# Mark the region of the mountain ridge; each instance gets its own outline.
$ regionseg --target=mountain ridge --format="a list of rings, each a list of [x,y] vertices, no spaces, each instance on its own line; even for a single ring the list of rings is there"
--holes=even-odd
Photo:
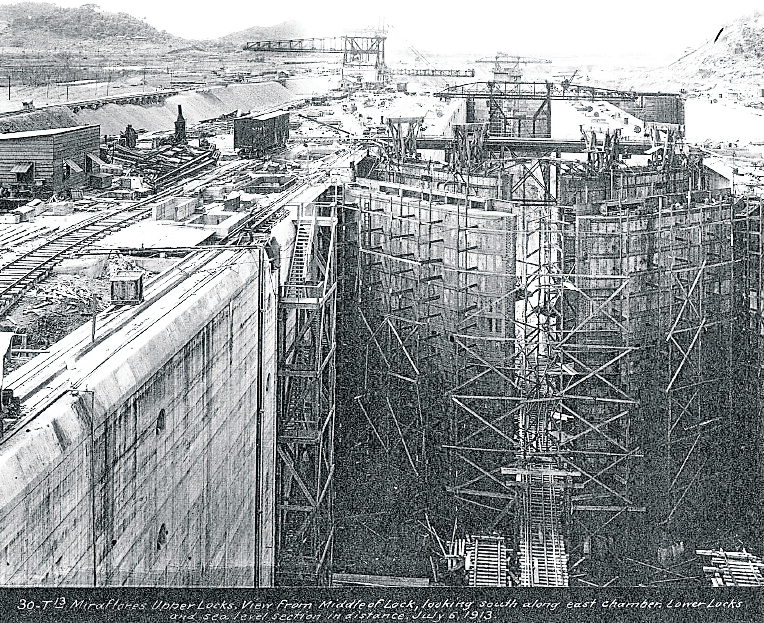
[[[718,78],[724,80],[734,80],[764,75],[764,13],[756,10],[754,13],[742,16],[723,26],[717,35],[667,66],[688,79],[701,79]]]
[[[212,40],[217,43],[226,43],[232,45],[243,45],[249,41],[276,39],[293,39],[307,37],[304,26],[296,20],[289,20],[269,27],[254,26],[238,31],[227,34]]]
[[[215,46],[227,45],[239,47],[249,40],[299,38],[305,36],[305,29],[297,20],[290,20],[269,27],[254,26],[212,39],[191,39],[177,36],[165,30],[160,30],[126,12],[115,13],[102,10],[97,4],[86,4],[79,7],[68,8],[45,2],[21,2],[16,4],[0,5],[0,31],[5,42],[12,47],[31,47],[42,49],[53,47],[62,42],[101,42],[117,39],[134,39],[172,46],[199,44]]]

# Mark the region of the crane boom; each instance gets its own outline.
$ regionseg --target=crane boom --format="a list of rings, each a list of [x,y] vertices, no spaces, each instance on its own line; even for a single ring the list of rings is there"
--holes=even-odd
[[[550,59],[536,57],[532,57],[502,53],[497,53],[494,57],[477,59],[475,62],[482,63],[510,63],[521,64],[519,63],[528,64],[550,64],[554,61]]]

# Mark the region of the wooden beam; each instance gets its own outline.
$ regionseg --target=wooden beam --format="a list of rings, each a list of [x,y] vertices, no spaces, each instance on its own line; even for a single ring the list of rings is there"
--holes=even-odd
[[[593,511],[616,512],[620,512],[624,511],[629,512],[646,512],[646,507],[642,506],[610,506],[588,505],[573,505],[573,511]]]

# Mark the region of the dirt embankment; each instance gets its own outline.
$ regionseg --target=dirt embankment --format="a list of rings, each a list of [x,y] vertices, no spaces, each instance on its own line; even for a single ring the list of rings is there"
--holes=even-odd
[[[27,131],[44,130],[42,129],[72,127],[80,125],[75,117],[67,107],[55,107],[52,108],[19,114],[0,119],[0,134]]]
[[[116,134],[124,130],[127,124],[150,131],[168,130],[173,128],[173,124],[177,117],[178,105],[182,106],[183,114],[188,124],[193,124],[205,119],[209,119],[238,110],[243,112],[264,110],[282,106],[296,98],[292,92],[275,82],[245,83],[212,88],[208,90],[183,93],[166,99],[163,104],[146,106],[110,104],[95,110],[84,109],[74,115],[80,125],[101,125],[101,134]]]

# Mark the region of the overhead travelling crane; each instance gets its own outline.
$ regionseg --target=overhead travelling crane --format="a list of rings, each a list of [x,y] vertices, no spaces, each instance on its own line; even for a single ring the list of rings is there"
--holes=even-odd
[[[682,132],[683,114],[675,111],[680,103],[680,94],[626,91],[573,84],[567,78],[561,85],[548,82],[486,81],[454,85],[434,94],[445,99],[467,99],[467,121],[487,122],[486,135],[481,144],[484,149],[501,152],[505,149],[530,149],[537,154],[547,148],[552,152],[559,151],[590,152],[597,144],[587,147],[584,141],[556,140],[551,136],[552,100],[575,102],[582,100],[602,100],[615,105],[646,124],[670,132]],[[620,147],[630,154],[644,153],[653,146],[646,140],[628,140],[624,137],[619,139]],[[432,137],[417,143],[420,149],[441,147],[424,147],[443,143]]]
[[[415,54],[416,62],[422,62],[429,66],[425,68],[407,68],[403,67],[395,68],[388,68],[389,73],[393,74],[434,77],[474,77],[475,73],[474,69],[446,69],[438,68],[422,53],[409,42],[407,47]]]
[[[492,93],[494,97],[504,99],[546,99],[548,87],[551,87],[549,97],[561,100],[577,100],[582,98],[595,99],[606,99],[615,98],[621,100],[636,100],[641,97],[647,96],[680,97],[675,93],[620,90],[588,85],[573,84],[568,80],[563,80],[559,87],[552,82],[526,81],[518,82],[497,80],[499,81],[482,81],[451,86],[435,94],[440,97],[486,97]],[[562,93],[563,84],[568,92]]]
[[[416,68],[403,67],[399,68],[391,68],[389,74],[434,77],[474,77],[475,73],[474,69],[450,69],[428,68]]]
[[[383,82],[386,71],[385,56],[385,45],[386,35],[377,33],[372,35],[346,35],[337,37],[310,38],[278,40],[267,40],[247,42],[243,49],[247,51],[290,53],[313,53],[342,54],[343,78],[345,67],[355,65],[374,66],[376,73],[377,82]]]
[[[244,47],[245,51],[291,53],[342,54],[343,77],[345,67],[363,65],[376,67],[376,82],[385,82],[391,74],[433,77],[474,77],[474,69],[409,68],[411,67],[391,68],[386,65],[385,54],[385,34],[377,34],[360,36],[350,35],[335,37],[269,40],[247,42]]]
[[[343,60],[348,62],[359,61],[368,61],[374,56],[378,65],[384,65],[385,61],[384,51],[386,35],[381,34],[359,36],[347,35],[336,37],[311,38],[278,40],[267,40],[247,42],[243,49],[247,51],[300,53],[336,53],[343,54]]]

